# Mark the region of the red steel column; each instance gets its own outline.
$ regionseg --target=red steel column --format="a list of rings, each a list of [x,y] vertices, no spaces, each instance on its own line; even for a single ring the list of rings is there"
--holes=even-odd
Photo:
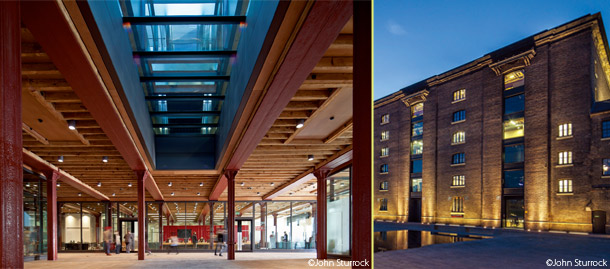
[[[0,1],[0,125],[0,223],[0,268],[23,268],[23,189],[21,115],[21,64],[20,57],[21,41],[20,30],[21,26],[20,15],[20,1]]]
[[[210,232],[209,243],[210,249],[214,249],[214,232],[213,228],[214,210],[215,212],[214,206],[214,202],[211,202],[210,205],[210,221],[209,219]]]
[[[227,242],[228,246],[228,260],[235,260],[235,239],[236,241],[235,234],[235,184],[234,180],[238,170],[225,170],[225,177],[227,178],[228,186],[228,205],[227,203],[228,211],[227,226],[228,238]]]
[[[144,260],[146,251],[145,248],[146,244],[145,240],[146,226],[146,220],[145,216],[146,212],[145,195],[145,182],[147,175],[146,171],[135,171],[137,176],[137,182],[138,200],[137,204],[138,210],[138,260]]]
[[[57,206],[57,192],[56,187],[57,181],[60,177],[60,174],[56,171],[45,171],[45,176],[47,179],[47,240],[48,260],[57,260],[58,246],[57,225],[58,221]]]
[[[330,172],[330,169],[322,169],[314,171],[314,175],[317,179],[317,207],[316,226],[317,230],[316,237],[316,241],[317,259],[327,259],[327,243],[326,245],[327,237],[327,220],[326,197],[327,195],[326,180]]]
[[[373,107],[371,70],[372,38],[371,19],[372,5],[371,1],[353,1],[354,9],[354,62],[353,127],[353,145],[352,186],[353,207],[351,243],[352,261],[359,262],[362,267],[372,267],[372,227],[371,223],[372,205],[372,144],[373,138],[372,111]]]

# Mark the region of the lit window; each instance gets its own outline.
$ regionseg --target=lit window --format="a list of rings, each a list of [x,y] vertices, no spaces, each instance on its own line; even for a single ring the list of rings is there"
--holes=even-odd
[[[381,149],[381,156],[384,157],[389,155],[389,148],[387,147],[385,147]]]
[[[423,122],[421,121],[412,124],[412,135],[413,137],[418,136],[423,134]]]
[[[559,125],[559,132],[558,136],[561,137],[567,137],[572,136],[572,124],[570,123],[565,123],[567,124],[563,124]]]
[[[607,120],[602,122],[602,138],[610,138],[610,120]]]
[[[568,180],[566,179],[564,180],[560,180],[559,183],[559,193],[571,193],[573,192],[572,185],[572,180]]]
[[[603,175],[604,176],[610,176],[610,159],[603,159],[602,165]]]
[[[452,144],[456,144],[465,143],[465,132],[463,131],[459,131],[455,133],[454,132],[452,139]]]
[[[504,99],[504,114],[506,115],[510,114],[524,111],[524,94],[514,96],[510,97]]]
[[[385,191],[389,190],[388,189],[388,183],[389,182],[385,181],[381,183],[380,186],[380,190]]]
[[[421,140],[413,140],[411,144],[411,154],[414,155],[418,155],[423,153],[423,141]]]
[[[465,154],[463,153],[452,154],[452,159],[451,164],[461,164],[465,163]]]
[[[464,201],[463,197],[453,197],[453,201],[451,211],[453,213],[462,213],[464,212],[463,207],[463,201]]]
[[[380,166],[380,173],[388,173],[388,164],[384,164]]]
[[[389,139],[389,131],[382,131],[381,136],[381,141],[384,141]]]
[[[422,171],[422,159],[411,160],[411,173],[421,173]]]
[[[513,138],[522,137],[524,136],[524,118],[520,117],[522,118],[517,118],[513,119],[505,120],[503,124],[503,130],[504,134],[503,135],[504,139],[509,139]]]
[[[454,175],[453,178],[452,182],[452,186],[465,186],[465,176],[463,175]]]
[[[413,118],[415,118],[423,115],[423,108],[424,104],[422,103],[417,103],[411,107],[412,117]]]
[[[385,198],[381,198],[380,200],[379,198],[380,204],[380,211],[387,211],[387,199]]]
[[[566,151],[564,152],[560,152],[559,155],[559,165],[570,164],[572,164],[572,152],[570,151]]]
[[[504,163],[517,163],[524,162],[524,145],[522,144],[519,144],[515,145],[509,145],[504,147]]]
[[[454,92],[453,93],[453,101],[455,102],[464,100],[466,97],[466,91],[465,89],[461,89]]]
[[[464,121],[465,119],[465,110],[461,110],[453,113],[452,122],[457,122]]]
[[[411,181],[411,192],[421,192],[422,190],[422,178],[412,178]]]
[[[381,124],[384,124],[389,123],[389,114],[384,114],[381,119]]]
[[[505,90],[508,90],[519,87],[524,85],[524,75],[523,70],[519,70],[509,73],[504,76],[504,82]]]

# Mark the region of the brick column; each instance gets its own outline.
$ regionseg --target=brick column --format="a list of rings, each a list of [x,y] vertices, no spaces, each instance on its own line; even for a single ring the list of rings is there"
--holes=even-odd
[[[235,234],[235,184],[234,180],[238,170],[226,170],[224,175],[227,179],[228,187],[228,204],[227,202],[228,210],[227,224],[228,240],[227,242],[228,246],[228,260],[235,260],[235,239],[236,241]]]
[[[325,169],[321,169],[314,171],[314,175],[317,179],[317,206],[316,231],[317,229],[316,237],[316,241],[317,259],[327,259],[327,243],[326,245],[327,237],[326,228],[327,222],[326,195],[327,197],[326,180],[331,170]]]
[[[0,194],[0,241],[2,245],[0,249],[0,268],[23,268],[23,189],[21,115],[21,63],[20,58],[21,40],[20,1],[0,1],[0,34],[2,38],[0,42],[0,116],[0,140]]]
[[[145,253],[146,239],[145,235],[146,231],[146,220],[145,216],[146,212],[145,193],[145,182],[147,175],[146,171],[135,171],[137,176],[137,185],[138,199],[137,203],[138,211],[138,260],[145,260]]]
[[[47,240],[48,260],[57,260],[58,256],[57,255],[58,251],[57,228],[58,219],[57,208],[57,192],[56,187],[57,181],[60,177],[60,174],[56,171],[45,171],[45,176],[47,180]]]

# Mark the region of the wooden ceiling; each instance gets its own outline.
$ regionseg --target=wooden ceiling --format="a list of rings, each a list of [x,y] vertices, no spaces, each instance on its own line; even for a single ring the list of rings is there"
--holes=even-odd
[[[353,71],[353,22],[350,20],[302,85],[246,162],[236,177],[236,198],[240,199],[260,197],[279,188],[291,180],[305,176],[313,171],[313,167],[351,146],[352,140],[351,102]],[[27,28],[22,27],[23,127],[23,147],[82,181],[110,198],[117,201],[135,200],[137,196],[135,174],[106,135]],[[169,174],[155,173],[154,179],[166,201],[206,201],[219,175],[215,173],[183,173]],[[294,187],[281,198],[290,199],[292,195],[315,200],[315,179]],[[58,200],[95,200],[78,189],[62,184],[58,191]],[[76,130],[70,130],[67,125],[71,121],[75,122]],[[296,126],[299,121],[304,121],[304,127],[297,130]],[[169,207],[173,215],[181,210]],[[314,155],[314,161],[308,161],[308,155]],[[102,162],[102,157],[108,157],[108,163]],[[147,201],[153,199],[147,191]],[[221,200],[227,199],[224,191]],[[57,160],[63,155],[63,163]]]

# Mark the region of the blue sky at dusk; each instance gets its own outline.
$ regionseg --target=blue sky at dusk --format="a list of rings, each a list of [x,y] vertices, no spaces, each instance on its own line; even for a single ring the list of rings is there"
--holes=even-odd
[[[433,0],[374,0],[374,100],[378,99],[424,79],[444,72],[478,58],[492,51],[544,30],[552,28],[585,15],[601,12],[607,34],[610,27],[610,0],[539,0],[521,1]]]

